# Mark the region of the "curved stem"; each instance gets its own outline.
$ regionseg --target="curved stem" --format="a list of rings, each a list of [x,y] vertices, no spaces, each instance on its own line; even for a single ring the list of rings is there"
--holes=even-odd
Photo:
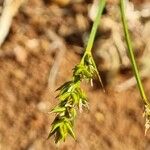
[[[99,0],[98,9],[98,11],[93,25],[92,28],[89,39],[87,45],[85,52],[86,53],[90,53],[93,46],[94,41],[98,26],[100,22],[103,10],[104,10],[106,2],[106,0]]]
[[[106,4],[106,0],[99,0],[98,9],[96,15],[96,17],[93,24],[90,34],[88,41],[87,46],[85,50],[84,54],[81,60],[80,64],[84,63],[84,59],[86,55],[86,54],[90,53],[88,54],[91,54],[91,52],[93,45],[96,34],[98,27],[99,23],[100,24],[102,13],[104,9]],[[98,77],[99,80],[104,91],[105,91],[104,88],[102,81],[96,66],[95,62],[93,61]]]
[[[128,29],[127,21],[126,20],[125,13],[124,8],[125,10],[124,1],[125,0],[120,0],[120,8],[122,20],[124,31],[127,45],[130,59],[132,66],[133,72],[134,70],[134,75],[136,79],[137,83],[142,99],[146,105],[150,106],[150,102],[149,102],[147,97],[145,93],[145,92],[140,76],[136,61],[135,62],[135,58],[133,50],[131,41]]]

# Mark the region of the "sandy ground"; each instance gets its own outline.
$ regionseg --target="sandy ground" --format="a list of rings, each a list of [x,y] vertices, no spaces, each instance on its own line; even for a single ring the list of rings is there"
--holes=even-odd
[[[79,3],[74,3],[61,8],[54,2],[38,0],[31,0],[22,7],[17,15],[14,19],[12,25],[11,30],[0,52],[0,150],[53,150],[57,149],[53,139],[46,140],[48,134],[50,130],[50,126],[55,116],[49,113],[52,107],[54,107],[57,102],[55,98],[56,94],[54,91],[59,85],[71,78],[72,69],[76,63],[78,63],[83,52],[83,46],[84,44],[82,36],[89,31],[91,24],[90,19],[86,17],[88,12],[87,5],[92,2],[89,0]],[[70,138],[68,138],[66,142],[61,144],[59,149],[66,150],[150,150],[150,132],[147,133],[147,136],[144,135],[144,129],[143,106],[137,88],[133,87],[126,91],[119,93],[115,92],[113,86],[109,84],[105,85],[106,93],[103,93],[99,85],[95,80],[93,88],[84,85],[84,87],[87,92],[89,98],[90,110],[78,115],[75,128],[77,136],[77,142]],[[48,85],[49,75],[52,67],[55,62],[57,55],[65,44],[66,50],[63,51],[61,57],[60,56],[61,61],[56,78],[56,84],[51,87],[51,81]],[[131,71],[124,71],[126,72],[116,74],[118,79],[123,82],[128,77],[132,75]],[[63,46],[59,47],[55,38],[50,36],[49,35],[49,31],[53,31],[61,40]],[[144,83],[146,91],[149,95],[150,87],[150,80],[145,78]],[[81,16],[83,22],[81,26],[79,22]],[[117,84],[115,80],[113,84]]]

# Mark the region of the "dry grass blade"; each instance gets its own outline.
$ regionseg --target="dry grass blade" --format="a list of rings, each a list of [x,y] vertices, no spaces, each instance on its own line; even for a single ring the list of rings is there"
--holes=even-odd
[[[45,33],[47,33],[47,37],[54,43],[52,44],[54,49],[58,49],[60,50],[56,53],[55,60],[49,74],[48,82],[48,86],[50,89],[54,89],[55,87],[55,83],[58,71],[64,55],[66,51],[66,48],[65,43],[56,33],[51,30],[49,30]]]
[[[13,17],[15,16],[18,11],[18,10],[25,0],[5,0],[4,2],[2,14],[0,20],[0,46],[2,45],[8,34],[11,26]]]

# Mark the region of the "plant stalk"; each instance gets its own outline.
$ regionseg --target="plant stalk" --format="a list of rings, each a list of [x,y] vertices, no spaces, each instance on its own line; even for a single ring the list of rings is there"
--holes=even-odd
[[[90,34],[87,45],[85,52],[85,54],[90,53],[91,53],[91,52],[93,45],[96,34],[98,27],[99,23],[100,24],[102,13],[105,7],[106,1],[107,0],[99,0],[98,8],[96,17],[93,24],[92,29],[90,33]]]
[[[98,9],[96,13],[96,17],[93,24],[90,34],[86,48],[83,56],[81,60],[80,64],[84,63],[84,57],[87,55],[85,54],[90,54],[92,57],[91,52],[94,42],[97,30],[100,23],[102,14],[106,4],[106,0],[99,0]],[[93,61],[98,77],[99,80],[104,91],[105,91],[104,88],[102,81],[96,66],[95,62]]]
[[[132,66],[133,72],[134,70],[134,75],[136,79],[138,88],[139,88],[140,94],[142,98],[142,99],[146,105],[150,106],[150,102],[149,102],[147,97],[145,93],[145,92],[140,76],[139,72],[135,58],[132,45],[130,36],[129,34],[127,21],[125,15],[125,6],[124,1],[126,0],[120,0],[120,8],[122,21],[125,35],[126,43],[127,43],[128,51],[130,59]]]

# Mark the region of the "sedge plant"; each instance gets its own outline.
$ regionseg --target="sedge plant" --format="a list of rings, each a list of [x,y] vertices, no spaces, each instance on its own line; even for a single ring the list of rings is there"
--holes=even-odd
[[[75,119],[77,115],[78,110],[81,112],[83,108],[88,108],[88,102],[87,97],[85,93],[82,89],[81,86],[81,82],[85,80],[90,82],[92,85],[92,80],[97,76],[103,88],[103,85],[97,68],[91,52],[93,45],[98,26],[100,22],[103,10],[104,10],[106,4],[106,0],[99,0],[98,8],[96,17],[92,27],[87,45],[83,56],[79,64],[74,67],[73,72],[72,79],[69,81],[60,86],[57,90],[59,93],[57,97],[59,101],[58,105],[57,106],[53,108],[51,112],[56,114],[56,116],[51,126],[51,130],[48,137],[49,138],[52,136],[56,137],[55,138],[55,143],[58,143],[62,141],[65,141],[68,135],[72,136],[75,140],[76,138],[74,131],[74,125]],[[144,90],[142,82],[139,73],[138,68],[136,63],[131,41],[128,29],[127,21],[125,15],[125,11],[124,0],[120,0],[120,9],[121,15],[124,31],[126,42],[128,50],[129,56],[137,83],[145,108],[145,113],[144,113],[146,120],[146,125],[145,123],[146,131],[150,126],[150,104]]]
[[[70,135],[75,139],[76,137],[74,131],[74,123],[77,113],[78,109],[81,112],[83,108],[88,108],[88,104],[87,97],[85,93],[82,89],[81,87],[81,83],[84,79],[92,84],[92,80],[97,76],[98,77],[101,84],[103,86],[98,70],[95,63],[91,52],[95,37],[97,30],[105,5],[106,1],[104,0],[100,0],[102,1],[99,1],[97,13],[95,20],[93,24],[92,28],[86,48],[83,56],[79,64],[74,67],[73,71],[72,80],[69,81],[65,83],[56,90],[60,92],[59,93],[57,97],[59,101],[59,104],[50,111],[56,114],[56,116],[51,126],[51,130],[49,135],[48,138],[52,136],[56,137],[55,138],[55,143],[59,143],[61,141],[65,141],[67,136]]]

